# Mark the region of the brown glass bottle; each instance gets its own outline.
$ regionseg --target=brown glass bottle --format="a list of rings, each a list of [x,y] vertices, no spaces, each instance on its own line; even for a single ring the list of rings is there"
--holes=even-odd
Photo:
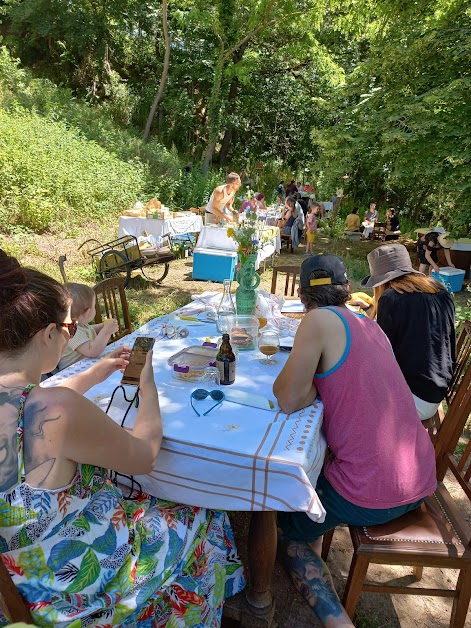
[[[222,335],[222,343],[216,356],[216,366],[218,367],[220,375],[220,381],[221,385],[228,385],[233,384],[235,380],[236,360],[230,343],[229,334],[226,333]]]

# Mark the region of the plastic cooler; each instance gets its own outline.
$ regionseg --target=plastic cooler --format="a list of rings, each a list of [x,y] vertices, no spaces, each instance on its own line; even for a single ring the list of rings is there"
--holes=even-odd
[[[440,272],[436,273],[432,270],[431,276],[444,285],[449,293],[453,293],[460,292],[462,289],[465,271],[458,268],[448,267],[440,267]]]
[[[193,256],[193,279],[206,280],[218,282],[222,282],[226,279],[234,280],[234,278],[237,261],[237,252],[205,248],[194,249]]]

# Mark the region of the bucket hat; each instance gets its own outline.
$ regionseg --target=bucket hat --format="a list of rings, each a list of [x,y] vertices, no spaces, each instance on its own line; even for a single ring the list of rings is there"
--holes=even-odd
[[[415,270],[412,266],[408,251],[402,244],[393,244],[391,245],[383,245],[370,252],[367,257],[368,262],[371,274],[364,278],[361,282],[362,287],[376,287],[394,279],[409,273],[422,274]]]
[[[439,244],[445,249],[451,249],[455,241],[453,238],[450,238],[448,233],[444,233],[439,235],[437,239]]]

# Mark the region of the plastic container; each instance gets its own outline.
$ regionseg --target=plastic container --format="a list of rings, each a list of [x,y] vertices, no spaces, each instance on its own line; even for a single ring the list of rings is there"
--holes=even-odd
[[[201,380],[204,376],[204,372],[207,367],[216,366],[216,355],[218,351],[217,347],[203,346],[190,346],[183,349],[169,358],[168,363],[172,370],[173,377],[180,380],[194,382]]]
[[[227,319],[228,330],[230,335],[230,341],[233,348],[237,348],[239,351],[248,350],[254,350],[257,346],[257,341],[259,325],[258,318],[254,316],[240,315],[241,316],[228,316]]]
[[[465,271],[457,268],[449,267],[440,267],[440,271],[438,274],[432,270],[431,276],[438,281],[444,285],[449,293],[453,293],[460,292],[462,289]]]

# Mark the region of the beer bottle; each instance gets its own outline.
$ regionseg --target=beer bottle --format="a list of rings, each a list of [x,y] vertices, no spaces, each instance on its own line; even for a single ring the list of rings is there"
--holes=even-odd
[[[235,380],[236,360],[230,343],[229,334],[225,333],[222,336],[222,343],[216,357],[216,365],[219,370],[220,376],[220,381],[221,385],[228,385],[233,384]]]

